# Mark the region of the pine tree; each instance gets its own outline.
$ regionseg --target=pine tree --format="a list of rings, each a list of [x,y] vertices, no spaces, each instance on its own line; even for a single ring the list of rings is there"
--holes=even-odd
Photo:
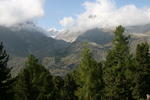
[[[4,44],[0,43],[0,100],[9,100],[10,99],[12,95],[11,94],[12,91],[11,90],[12,81],[11,74],[10,73],[11,69],[7,67],[7,64],[9,57],[5,50],[4,49],[3,45]]]
[[[150,58],[149,47],[148,43],[143,43],[138,45],[137,44],[136,55],[135,59],[136,61],[136,66],[135,75],[135,79],[134,83],[135,81],[134,93],[133,93],[136,99],[138,99],[138,100],[146,98],[146,94],[150,94]]]
[[[34,56],[30,55],[32,56],[29,56],[27,63],[26,61],[25,69],[18,74],[20,75],[18,75],[16,84],[15,89],[16,93],[15,96],[15,100],[50,100],[52,96],[53,86],[52,81],[52,77],[47,69],[45,69],[40,63],[39,65],[38,58],[37,60]]]
[[[104,71],[104,75],[105,85],[106,83],[105,89],[106,99],[109,100],[130,100],[132,99],[131,90],[131,85],[130,81],[132,76],[132,71],[129,69],[132,69],[131,58],[132,58],[129,51],[129,37],[123,34],[125,30],[122,26],[118,26],[115,31],[115,33],[114,31],[115,37],[113,41],[113,48],[109,51],[107,56],[106,59]]]
[[[64,80],[59,76],[54,76],[53,79],[53,84],[54,86],[53,87],[52,100],[66,100],[64,96],[63,88],[64,84]]]
[[[72,73],[67,74],[64,79],[64,94],[65,100],[77,100],[77,96],[75,96],[75,92],[77,89],[78,85],[77,85],[73,75],[73,71]]]
[[[77,95],[79,100],[102,100],[102,96],[103,92],[102,93],[103,87],[102,70],[101,71],[102,66],[98,66],[100,65],[92,58],[90,51],[86,46],[85,49],[83,51],[81,59],[80,65],[77,71],[78,71],[79,75],[79,79],[77,80],[79,85],[79,87],[77,91],[76,90],[76,95]]]

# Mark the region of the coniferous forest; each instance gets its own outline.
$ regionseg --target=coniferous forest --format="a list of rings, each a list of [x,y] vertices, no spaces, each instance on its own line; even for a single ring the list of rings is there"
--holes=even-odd
[[[135,53],[131,52],[130,43],[130,37],[124,34],[125,30],[123,26],[118,26],[114,31],[114,38],[112,42],[112,47],[107,53],[106,59],[102,61],[96,61],[92,55],[93,54],[88,47],[88,43],[84,43],[84,49],[81,54],[80,65],[63,77],[57,76],[52,75],[40,62],[35,56],[29,54],[28,60],[26,61],[24,69],[22,69],[16,77],[11,77],[11,68],[8,68],[7,63],[9,60],[9,55],[6,51],[2,42],[0,45],[0,100],[146,100],[146,95],[150,93],[150,47],[148,43],[141,43],[137,45]]]

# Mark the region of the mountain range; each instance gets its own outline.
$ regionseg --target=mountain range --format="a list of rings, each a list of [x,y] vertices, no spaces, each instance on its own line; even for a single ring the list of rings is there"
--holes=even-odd
[[[14,75],[16,75],[24,66],[26,59],[26,57],[30,54],[32,54],[39,58],[42,64],[46,66],[51,72],[52,74],[57,75],[63,76],[78,65],[80,60],[79,58],[82,50],[84,42],[88,42],[89,46],[94,57],[97,61],[104,60],[108,50],[111,48],[111,42],[113,38],[113,33],[112,29],[106,29],[94,28],[84,31],[78,31],[74,32],[69,30],[61,31],[52,30],[47,31],[41,28],[36,26],[35,24],[31,23],[27,22],[29,23],[21,24],[12,27],[8,27],[0,26],[0,39],[4,44],[6,48],[6,49],[10,56],[10,60],[9,61],[8,66],[13,68],[12,73]],[[136,26],[126,27],[126,31],[125,34],[131,36],[131,44],[130,44],[133,50],[134,51],[137,44],[141,42],[149,42],[150,44],[150,24],[146,24],[148,25],[142,25]]]

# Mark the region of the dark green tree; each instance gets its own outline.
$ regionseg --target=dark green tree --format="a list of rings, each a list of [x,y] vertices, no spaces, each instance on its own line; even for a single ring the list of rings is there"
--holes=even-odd
[[[107,54],[104,70],[104,75],[105,85],[105,90],[106,100],[131,100],[132,98],[132,88],[131,90],[132,82],[131,84],[132,76],[132,57],[130,54],[129,49],[129,36],[126,36],[123,34],[125,30],[122,26],[118,26],[114,32],[115,37],[114,38],[113,42],[113,46],[111,50],[109,50],[108,55]]]
[[[138,99],[138,100],[146,98],[146,94],[150,94],[150,54],[149,49],[150,51],[148,43],[143,43],[138,45],[137,44],[136,55],[135,59],[136,61],[135,79],[135,82],[134,80],[135,84],[134,91],[133,93],[136,99]]]
[[[53,87],[52,100],[66,100],[64,96],[63,88],[64,84],[64,80],[59,76],[54,76],[53,79]]]
[[[67,74],[64,79],[64,87],[63,91],[64,89],[64,94],[65,100],[77,100],[77,96],[75,96],[75,92],[77,89],[78,85],[77,85],[73,75],[72,73],[74,72]]]
[[[20,72],[17,78],[16,86],[15,87],[15,92],[16,92],[15,96],[15,100],[51,100],[52,96],[53,87],[52,78],[52,77],[48,70],[44,68],[45,67],[40,64],[39,65],[38,58],[37,60],[34,56],[30,55],[28,58],[28,61],[26,62],[25,69],[22,69],[24,70]]]
[[[10,73],[11,69],[7,67],[7,64],[9,57],[5,50],[4,49],[2,42],[1,44],[0,42],[0,100],[10,100],[8,99],[12,98],[12,90],[11,89],[12,85],[12,81],[11,74]]]
[[[104,83],[103,85],[102,73],[102,69],[101,71],[102,66],[98,66],[100,65],[93,59],[89,49],[86,47],[85,47],[82,54],[80,65],[77,71],[79,75],[78,78],[77,83],[79,86],[78,90],[76,91],[76,95],[77,95],[79,100],[102,100],[103,90],[102,92],[103,88]]]

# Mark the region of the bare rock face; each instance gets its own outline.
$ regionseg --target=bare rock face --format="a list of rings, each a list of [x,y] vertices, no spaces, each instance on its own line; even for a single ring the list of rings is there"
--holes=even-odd
[[[73,31],[69,30],[66,30],[62,31],[58,34],[57,35],[55,38],[55,39],[62,40],[69,42],[71,42],[71,43],[75,41],[77,40],[75,39],[79,38],[77,37],[83,34],[85,32],[83,31]]]

